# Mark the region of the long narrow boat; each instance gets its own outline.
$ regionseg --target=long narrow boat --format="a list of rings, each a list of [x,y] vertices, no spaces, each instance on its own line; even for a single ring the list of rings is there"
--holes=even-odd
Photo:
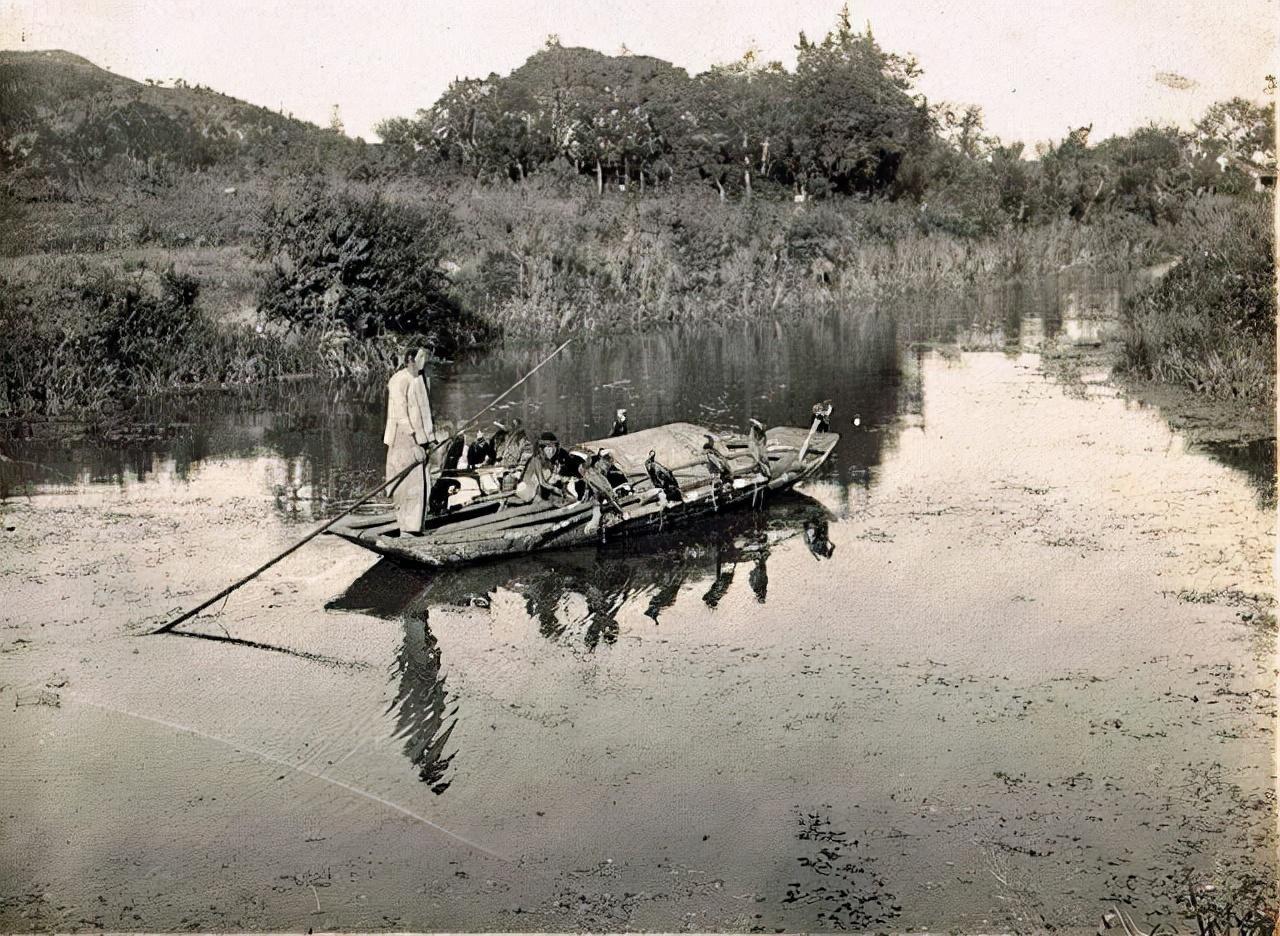
[[[455,564],[485,558],[596,543],[608,539],[645,533],[754,502],[766,491],[784,490],[811,475],[829,458],[840,436],[792,427],[776,427],[766,431],[769,471],[767,477],[750,451],[745,435],[721,435],[690,423],[674,423],[615,438],[587,442],[569,449],[584,459],[602,449],[608,449],[618,469],[626,475],[626,485],[618,485],[618,500],[625,514],[619,515],[592,498],[539,498],[524,504],[503,488],[500,467],[486,467],[445,473],[460,484],[447,512],[429,517],[422,535],[401,535],[394,513],[352,514],[326,531],[380,554],[435,566]],[[661,496],[646,473],[645,459],[652,450],[658,462],[673,471],[683,498],[679,502]],[[708,467],[703,447],[708,435],[715,437],[728,457],[732,480],[718,481]]]

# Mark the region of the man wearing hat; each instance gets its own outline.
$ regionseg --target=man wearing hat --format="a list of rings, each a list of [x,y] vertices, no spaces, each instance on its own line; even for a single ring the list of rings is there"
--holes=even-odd
[[[388,400],[384,442],[388,449],[384,476],[389,482],[410,466],[414,466],[405,476],[388,486],[388,492],[394,501],[400,531],[405,534],[420,535],[423,529],[430,485],[427,448],[434,440],[434,429],[427,386],[423,373],[428,357],[425,348],[408,349],[404,356],[404,366],[393,374],[388,383]]]
[[[538,497],[565,496],[568,484],[577,477],[576,459],[561,447],[556,436],[550,432],[542,432],[533,455],[526,466],[516,490],[516,497],[527,504]]]

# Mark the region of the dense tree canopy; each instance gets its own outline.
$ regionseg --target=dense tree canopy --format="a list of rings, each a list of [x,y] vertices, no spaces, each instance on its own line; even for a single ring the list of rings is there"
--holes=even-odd
[[[870,33],[855,31],[846,12],[822,42],[812,43],[801,35],[795,73],[749,55],[695,77],[660,59],[626,53],[612,57],[588,49],[563,47],[554,39],[509,76],[456,80],[436,103],[413,118],[388,120],[378,129],[384,141],[486,174],[520,179],[560,159],[595,178],[601,192],[607,180],[623,188],[679,179],[709,180],[723,195],[729,188],[751,195],[753,179],[766,179],[801,193],[813,189],[865,194],[890,192],[904,160],[927,152],[935,140],[926,102],[912,91],[918,69],[914,62],[882,51]]]
[[[385,142],[405,159],[463,170],[477,180],[521,180],[550,169],[591,178],[597,190],[643,191],[656,185],[709,185],[723,198],[843,196],[911,199],[928,204],[929,216],[958,233],[981,235],[1006,224],[1061,218],[1087,221],[1104,209],[1131,212],[1157,223],[1175,218],[1184,197],[1207,190],[1243,191],[1274,181],[1274,109],[1237,99],[1213,106],[1191,133],[1155,125],[1093,145],[1089,126],[1070,130],[1060,142],[1038,145],[1035,160],[1026,159],[1022,143],[1006,145],[984,129],[981,107],[927,101],[914,87],[921,70],[914,59],[882,50],[868,26],[859,32],[845,10],[820,42],[800,34],[794,71],[752,53],[694,76],[669,63],[624,51],[616,56],[561,45],[555,37],[509,76],[456,80],[435,104],[412,117],[388,120],[378,129]]]

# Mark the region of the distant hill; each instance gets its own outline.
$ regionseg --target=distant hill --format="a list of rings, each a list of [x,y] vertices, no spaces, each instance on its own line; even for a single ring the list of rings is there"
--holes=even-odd
[[[116,75],[66,51],[0,51],[0,171],[15,179],[81,180],[116,163],[198,169],[239,162],[258,166],[301,158],[333,156],[361,145],[344,136],[198,86],[159,87]]]

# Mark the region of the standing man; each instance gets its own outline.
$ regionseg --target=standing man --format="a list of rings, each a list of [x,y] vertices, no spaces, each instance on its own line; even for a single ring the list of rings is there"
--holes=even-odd
[[[406,350],[403,368],[394,373],[388,383],[388,402],[384,443],[388,446],[385,477],[389,481],[412,464],[416,467],[388,489],[396,507],[399,529],[402,534],[421,535],[427,508],[430,482],[426,448],[434,440],[434,429],[427,387],[423,373],[427,358],[426,349],[418,348]]]

